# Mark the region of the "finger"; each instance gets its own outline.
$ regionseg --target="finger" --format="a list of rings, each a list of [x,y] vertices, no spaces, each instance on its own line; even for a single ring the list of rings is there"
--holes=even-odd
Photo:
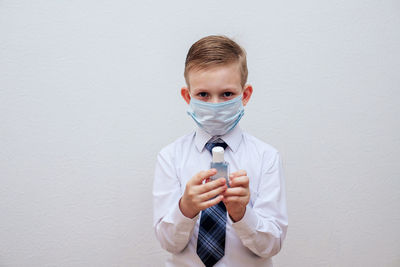
[[[229,188],[225,191],[223,195],[224,197],[235,196],[244,196],[248,195],[248,190],[242,187],[237,187],[233,188]]]
[[[199,185],[202,184],[203,180],[209,178],[211,176],[216,174],[217,172],[217,170],[215,169],[208,169],[210,170],[201,171],[194,176],[191,180],[190,182],[193,184]]]
[[[200,194],[207,192],[224,185],[226,184],[226,182],[225,178],[219,178],[219,179],[202,184],[198,187],[198,191],[196,191]]]
[[[223,200],[224,204],[237,203],[241,203],[243,201],[244,203],[245,197],[235,196],[230,196],[228,197],[224,197]]]
[[[206,209],[219,203],[223,198],[223,196],[221,195],[209,200],[205,202],[204,202],[200,205],[201,209],[202,210]]]
[[[228,184],[232,187],[243,187],[248,188],[249,186],[249,178],[246,176],[239,176],[241,177],[236,177],[230,180],[230,184]]]
[[[217,196],[222,193],[228,188],[226,187],[228,186],[224,185],[207,192],[201,194],[199,198],[201,202],[207,201],[216,196]]]
[[[244,170],[238,170],[238,171],[231,173],[229,177],[229,178],[233,179],[232,178],[240,176],[246,176],[247,174],[248,173]]]

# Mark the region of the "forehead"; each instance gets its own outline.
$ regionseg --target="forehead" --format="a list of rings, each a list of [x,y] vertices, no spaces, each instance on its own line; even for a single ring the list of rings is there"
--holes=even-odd
[[[188,72],[188,85],[192,90],[198,89],[202,89],[225,88],[241,88],[241,80],[240,65],[237,63],[233,63],[226,65],[214,66],[204,69],[193,69]]]

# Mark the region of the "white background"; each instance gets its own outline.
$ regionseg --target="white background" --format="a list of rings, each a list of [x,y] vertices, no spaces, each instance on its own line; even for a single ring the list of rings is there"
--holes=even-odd
[[[280,150],[284,160],[289,216],[289,230],[283,250],[274,259],[276,266],[400,266],[400,156],[400,91],[400,1],[148,1],[56,1],[0,0],[0,266],[162,266],[166,254],[155,239],[152,227],[152,182],[156,155],[161,148],[194,128],[194,124],[186,113],[186,103],[180,98],[179,91],[184,82],[183,75],[184,60],[191,43],[209,34],[226,34],[247,48],[250,82],[255,90],[240,127]]]

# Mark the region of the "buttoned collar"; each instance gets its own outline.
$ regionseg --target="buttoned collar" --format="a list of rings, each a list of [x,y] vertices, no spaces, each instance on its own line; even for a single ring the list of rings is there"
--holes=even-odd
[[[206,143],[211,140],[219,138],[223,140],[233,152],[236,152],[242,140],[242,129],[241,129],[238,124],[236,127],[226,134],[221,136],[214,136],[214,137],[210,135],[202,129],[198,127],[196,128],[194,139],[195,137],[195,144],[197,148],[200,152],[204,149]]]

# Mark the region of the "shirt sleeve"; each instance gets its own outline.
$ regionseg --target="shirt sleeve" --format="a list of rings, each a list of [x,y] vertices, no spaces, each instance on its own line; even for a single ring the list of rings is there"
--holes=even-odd
[[[238,222],[232,222],[232,226],[244,245],[257,255],[261,257],[271,257],[277,254],[280,250],[286,234],[288,223],[285,190],[285,186],[282,171],[282,162],[277,151],[270,165],[263,172],[257,192],[254,192],[256,195],[253,205],[247,204],[246,211],[244,217]]]
[[[163,248],[172,253],[179,253],[186,247],[192,234],[198,215],[192,219],[188,218],[181,213],[179,206],[179,201],[181,197],[181,185],[176,173],[174,164],[173,163],[173,157],[164,151],[161,151],[158,155],[153,186],[153,226],[155,230],[156,237]]]

